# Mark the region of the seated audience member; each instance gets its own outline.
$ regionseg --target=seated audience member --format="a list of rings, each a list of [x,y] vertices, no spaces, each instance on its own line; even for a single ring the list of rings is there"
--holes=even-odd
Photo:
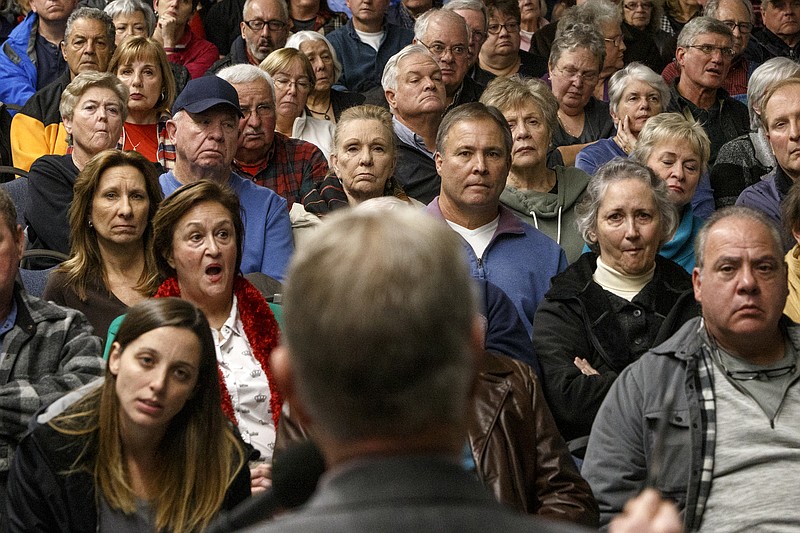
[[[636,50],[638,44],[644,41],[648,38],[652,40],[656,47],[658,55],[636,59],[656,71],[660,71],[673,60],[676,47],[676,39],[674,35],[661,28],[664,4],[664,0],[630,0],[619,4],[623,17],[622,27],[626,45],[626,52]],[[630,64],[628,58],[624,57],[625,64]]]
[[[28,237],[34,248],[41,248],[69,254],[71,239],[68,211],[73,200],[73,188],[78,175],[94,156],[105,150],[116,147],[127,115],[128,88],[111,73],[89,71],[78,75],[65,89],[61,96],[60,113],[73,148],[72,154],[42,156],[34,163],[29,174],[29,204],[25,214],[29,224]]]
[[[211,327],[222,379],[222,409],[232,423],[236,424],[245,442],[256,450],[260,461],[271,463],[282,400],[272,377],[269,358],[278,341],[278,325],[263,295],[240,272],[244,229],[237,195],[224,185],[208,180],[202,180],[181,188],[163,201],[153,221],[155,258],[163,281],[154,297],[180,297],[201,308]]]
[[[543,11],[546,11],[546,4],[538,0],[520,0],[519,4],[520,10],[520,50],[529,52],[531,48],[531,39],[536,32],[550,22],[543,16]]]
[[[322,217],[334,210],[355,206],[369,199],[387,196],[393,196],[411,205],[414,200],[410,199],[392,177],[395,169],[396,143],[390,113],[377,106],[364,105],[351,108],[344,112],[337,125],[334,137],[334,147],[331,156],[331,173],[303,197],[303,205],[307,211]]]
[[[328,171],[328,164],[322,152],[313,143],[288,137],[275,130],[276,118],[272,79],[266,72],[253,65],[235,65],[219,71],[218,76],[232,84],[238,93],[240,108],[245,115],[239,122],[240,135],[233,167],[238,174],[274,191],[286,200],[290,210],[295,202],[300,202],[305,194],[324,179]]]
[[[166,132],[166,121],[170,118],[169,111],[176,94],[175,82],[169,63],[161,45],[151,38],[132,36],[121,43],[115,52],[109,65],[109,71],[117,76],[129,89],[128,115],[124,124],[119,144],[121,150],[138,152],[154,163],[158,163],[163,170],[168,170],[174,167],[175,150]]]
[[[792,185],[782,204],[782,220],[785,231],[791,236],[795,243],[785,256],[788,272],[788,295],[784,309],[784,313],[794,322],[800,322],[800,186]]]
[[[691,291],[691,278],[679,265],[657,255],[660,246],[670,239],[678,222],[676,210],[668,195],[666,183],[660,180],[644,165],[617,157],[602,167],[589,183],[585,200],[578,208],[578,226],[591,250],[553,279],[552,284],[537,312],[534,323],[534,349],[544,372],[545,394],[561,433],[567,441],[588,437],[595,416],[606,394],[619,373],[649,349],[668,338],[690,317],[695,315]]]
[[[349,18],[347,14],[340,11],[333,11],[328,5],[327,0],[289,0],[288,7],[291,20],[291,26],[292,30],[295,34],[302,31],[312,31],[322,35],[326,35],[337,29],[345,26]]]
[[[243,117],[236,89],[228,82],[212,75],[191,80],[173,104],[171,120],[167,122],[168,133],[176,149],[175,168],[160,177],[162,191],[167,196],[183,185],[204,179],[208,179],[231,188],[239,197],[246,228],[241,260],[242,273],[261,272],[279,281],[283,279],[286,266],[293,249],[291,228],[286,201],[273,191],[236,174],[231,165],[237,150],[240,121]]]
[[[575,24],[560,34],[553,43],[549,64],[549,74],[552,85],[552,91],[559,103],[557,115],[558,126],[553,133],[552,145],[557,148],[564,165],[569,166],[574,164],[578,152],[589,144],[602,138],[612,137],[614,130],[614,123],[609,113],[609,105],[595,98],[593,94],[604,63],[606,52],[603,37],[597,29],[585,24]]]
[[[763,25],[753,31],[750,44],[745,52],[749,60],[757,64],[761,64],[774,57],[787,57],[796,61],[800,54],[800,6],[793,4],[791,0],[766,0],[761,3],[761,17]]]
[[[437,132],[445,107],[446,92],[440,67],[427,48],[420,44],[414,44],[406,47],[387,62],[382,81],[385,96],[393,116],[393,123],[397,147],[395,178],[407,195],[427,205],[439,192],[441,181],[434,162]]]
[[[791,78],[777,82],[769,88],[762,101],[761,121],[776,161],[774,169],[759,181],[745,189],[736,200],[736,204],[753,208],[765,213],[776,225],[780,225],[781,203],[792,185],[800,174],[800,161],[797,156],[797,136],[800,129],[800,78]],[[787,239],[785,243],[787,250],[794,244]]]
[[[261,63],[260,68],[269,74],[275,87],[276,119],[275,130],[286,136],[311,142],[321,150],[327,160],[330,156],[334,127],[333,123],[327,120],[315,118],[306,112],[307,99],[316,82],[313,66],[305,54],[294,48],[283,48],[272,53]]]
[[[474,79],[480,84],[485,85],[493,78],[499,76],[510,76],[516,74],[526,77],[540,77],[546,72],[547,64],[543,57],[520,50],[520,10],[518,0],[488,0],[486,4],[488,11],[487,37],[480,49],[477,62],[482,74]]]
[[[487,280],[496,285],[513,301],[530,336],[534,314],[550,284],[550,279],[568,266],[564,252],[553,240],[515,216],[512,211],[499,203],[504,189],[512,159],[511,152],[513,143],[512,134],[504,117],[496,108],[474,103],[460,106],[446,115],[437,134],[436,168],[441,178],[441,193],[427,207],[427,212],[444,221],[460,235],[474,277]]]
[[[727,142],[749,131],[749,120],[746,106],[730,97],[722,87],[723,82],[727,77],[734,54],[732,32],[724,22],[708,17],[697,17],[689,22],[678,36],[676,55],[676,60],[680,70],[680,74],[671,87],[671,100],[665,111],[691,115],[702,124],[711,142],[711,154],[708,165],[713,165],[720,147]]]
[[[189,25],[189,21],[195,13],[200,0],[153,0],[153,7],[157,17],[157,23],[152,37],[162,44],[170,62],[185,66],[188,70],[191,77],[196,78],[203,75],[219,57],[219,53],[216,47],[208,41],[198,36],[194,35]]]
[[[25,18],[14,28],[0,47],[0,78],[3,82],[0,86],[0,102],[12,106],[11,113],[15,114],[37,90],[43,88],[57,79],[67,68],[59,46],[64,38],[66,22],[76,5],[77,0],[61,0],[48,2],[47,0],[34,0],[30,2],[30,10]]]
[[[748,108],[750,120],[750,132],[742,135],[728,142],[721,147],[710,177],[716,208],[732,205],[744,189],[759,182],[761,178],[775,168],[775,157],[766,135],[761,119],[761,112],[764,96],[775,83],[784,79],[800,77],[800,65],[794,60],[783,57],[777,57],[768,60],[754,71],[748,82]]]
[[[642,131],[636,148],[631,155],[632,159],[650,168],[656,176],[667,183],[668,196],[677,209],[679,222],[674,234],[671,239],[660,247],[659,255],[675,262],[691,273],[695,264],[695,256],[694,243],[698,232],[704,220],[694,215],[692,201],[702,176],[706,171],[710,148],[710,141],[699,123],[676,113],[664,113],[647,122]]]
[[[580,254],[584,243],[575,225],[575,206],[582,197],[589,179],[586,173],[573,167],[557,166],[553,169],[548,168],[546,163],[547,149],[557,122],[558,103],[546,85],[539,80],[524,79],[514,77],[492,79],[480,100],[483,104],[498,107],[511,128],[513,139],[510,169],[505,187],[500,197],[500,202],[522,220],[540,230],[563,248],[569,262],[576,260]]]
[[[440,67],[446,94],[446,109],[450,109],[462,104],[477,101],[483,90],[483,86],[467,76],[470,66],[470,30],[463,17],[449,10],[441,9],[432,9],[419,17],[415,26],[415,36],[414,43],[419,43],[426,47],[436,60]]]
[[[673,336],[624,370],[611,388],[595,420],[582,470],[597,497],[603,525],[623,510],[626,501],[649,484],[678,506],[686,531],[792,531],[800,526],[795,487],[800,468],[798,457],[800,434],[797,426],[798,406],[797,325],[781,317],[788,291],[780,231],[762,213],[743,207],[729,207],[714,213],[698,235],[697,265],[693,273],[694,294],[702,309],[702,316],[689,320]]]
[[[157,287],[157,273],[152,247],[153,236],[152,219],[162,198],[157,172],[149,162],[137,152],[103,151],[88,163],[75,181],[74,196],[69,212],[71,247],[70,258],[50,274],[43,296],[46,300],[81,311],[87,317],[97,336],[104,340],[110,324],[130,306],[152,295]]]
[[[484,76],[489,76],[478,65],[478,58],[480,54],[480,50],[488,35],[488,10],[485,4],[482,0],[451,0],[444,5],[443,9],[453,11],[462,16],[470,29],[470,47],[469,68],[466,76],[474,80],[479,77]]]
[[[326,38],[315,31],[302,31],[292,35],[286,43],[286,47],[298,49],[307,56],[312,65],[315,77],[315,84],[309,94],[305,108],[314,118],[328,120],[334,125],[344,110],[363,103],[365,99],[363,95],[331,88],[342,75],[342,66],[337,57],[335,51]]]
[[[249,64],[257,66],[273,51],[284,47],[290,32],[288,9],[285,0],[248,0],[244,5],[239,24],[241,35],[237,37],[230,46],[230,52],[224,57],[215,62],[209,70],[210,73],[216,74],[224,68],[237,64]]]
[[[275,350],[273,369],[287,397],[291,414],[321,447],[329,469],[314,496],[302,510],[257,527],[251,531],[397,530],[401,531],[450,529],[456,531],[575,531],[570,524],[549,524],[533,517],[525,518],[498,504],[480,484],[483,480],[505,503],[549,517],[593,523],[594,506],[551,424],[531,369],[506,357],[483,354],[483,336],[475,308],[473,287],[458,238],[443,225],[414,210],[365,211],[360,208],[332,216],[293,260],[285,295],[285,344]],[[499,380],[509,389],[502,400],[494,398]],[[523,464],[511,452],[518,448],[531,452]],[[487,435],[486,420],[499,411],[498,421]],[[507,439],[525,439],[519,448],[508,445]],[[350,309],[344,317],[333,309]],[[532,479],[534,472],[541,485],[531,485]]]
[[[748,44],[753,27],[754,17],[753,8],[749,0],[709,0],[703,11],[703,15],[720,21],[730,28],[734,39],[732,46],[734,53],[729,70],[722,83],[722,88],[726,90],[729,95],[746,104],[749,79],[758,63],[752,63],[745,57],[744,52],[748,48]],[[671,62],[663,69],[662,76],[667,83],[671,84],[680,73],[677,63]]]
[[[87,7],[82,7],[75,10],[68,19],[61,50],[69,69],[55,81],[35,93],[13,119],[10,134],[14,166],[27,171],[38,158],[44,155],[65,155],[68,150],[68,133],[62,120],[59,104],[66,87],[79,74],[85,72],[105,72],[114,51],[114,27],[111,18],[102,11]]]
[[[10,528],[21,531],[90,531],[112,529],[185,532],[204,529],[221,509],[231,508],[249,496],[247,459],[244,447],[219,408],[219,382],[212,334],[203,313],[189,303],[174,299],[144,301],[130,309],[122,323],[110,352],[105,379],[100,379],[64,397],[38,416],[33,431],[20,442],[9,479]]]
[[[3,378],[0,388],[0,396],[4,399],[0,403],[0,459],[0,529],[5,530],[7,523],[6,491],[10,466],[20,440],[27,431],[32,417],[38,410],[54,401],[64,393],[92,380],[103,373],[100,340],[91,335],[91,328],[85,318],[79,312],[57,306],[29,295],[16,280],[25,242],[23,230],[17,223],[17,213],[13,201],[4,189],[0,189],[0,315],[0,348]]]
[[[616,129],[615,137],[599,140],[587,146],[579,152],[576,158],[575,166],[592,176],[601,166],[615,157],[627,157],[635,148],[638,136],[648,119],[662,112],[670,100],[670,91],[660,76],[644,65],[637,63],[633,63],[611,75],[609,82],[609,110]]]

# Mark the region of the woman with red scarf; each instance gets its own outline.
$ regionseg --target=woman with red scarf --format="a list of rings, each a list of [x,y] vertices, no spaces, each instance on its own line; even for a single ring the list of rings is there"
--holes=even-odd
[[[268,304],[260,292],[239,273],[244,233],[238,198],[229,188],[207,180],[201,180],[179,189],[163,201],[153,221],[154,235],[154,249],[159,270],[164,280],[154,297],[177,297],[190,301],[202,310],[208,319],[215,340],[221,383],[222,409],[231,421],[236,424],[244,440],[260,453],[260,461],[271,463],[276,431],[281,408],[281,399],[272,379],[269,363],[270,355],[278,340],[278,326]],[[253,489],[269,484],[263,477],[269,469],[261,466],[253,471]]]

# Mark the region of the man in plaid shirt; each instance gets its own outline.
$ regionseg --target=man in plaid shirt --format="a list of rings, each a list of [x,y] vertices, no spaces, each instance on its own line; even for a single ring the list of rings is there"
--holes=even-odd
[[[49,404],[66,392],[82,385],[101,375],[104,367],[99,339],[92,335],[92,330],[84,316],[79,312],[54,305],[29,295],[16,280],[25,240],[22,228],[16,222],[16,208],[5,190],[0,191],[0,531],[5,531],[6,518],[5,513],[6,486],[10,465],[16,446],[26,431],[31,418],[39,409]]]

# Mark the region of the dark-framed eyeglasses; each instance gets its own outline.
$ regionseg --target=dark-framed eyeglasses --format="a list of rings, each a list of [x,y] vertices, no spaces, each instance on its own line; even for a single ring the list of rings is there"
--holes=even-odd
[[[757,379],[764,379],[768,380],[794,373],[797,365],[794,363],[788,366],[770,369],[747,371],[732,371],[727,369],[720,360],[719,364],[727,376],[736,381],[749,381]]]
[[[279,31],[283,30],[287,27],[287,23],[276,19],[268,20],[267,21],[260,19],[252,19],[254,20],[244,21],[244,24],[250,29],[255,32],[261,32],[266,25],[270,31]]]
[[[469,53],[469,49],[468,45],[462,45],[458,44],[450,46],[446,46],[442,43],[436,42],[430,45],[427,44],[418,39],[417,41],[428,49],[434,57],[439,58],[443,56],[448,51],[450,51],[451,55],[455,57],[466,57]]]
[[[254,108],[239,106],[243,116],[242,120],[249,120],[254,111],[258,117],[262,119],[269,118],[274,115],[275,112],[274,107],[268,104],[259,104]]]
[[[754,25],[748,22],[744,22],[738,23],[732,20],[725,20],[721,22],[725,25],[732,31],[738,28],[740,34],[750,34],[754,26]]]
[[[653,8],[653,4],[650,2],[630,2],[622,4],[624,8],[630,11],[634,11],[640,8],[646,10],[650,10]]]
[[[520,24],[515,21],[511,21],[504,24],[489,24],[487,30],[489,34],[495,35],[500,33],[502,29],[506,29],[507,33],[518,33],[520,29]]]
[[[712,55],[715,51],[719,51],[723,57],[728,58],[732,58],[735,53],[733,48],[729,47],[717,46],[709,44],[703,44],[701,45],[688,45],[688,49],[689,48],[697,49],[706,55]]]

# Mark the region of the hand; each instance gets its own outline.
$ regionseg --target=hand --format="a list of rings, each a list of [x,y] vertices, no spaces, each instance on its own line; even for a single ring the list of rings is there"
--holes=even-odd
[[[250,468],[251,482],[251,493],[254,494],[265,491],[271,488],[272,484],[272,467],[271,463],[251,463],[251,465],[255,464],[256,465]]]
[[[178,43],[178,34],[180,30],[178,27],[176,17],[168,12],[159,13],[156,29],[154,32],[153,38],[162,42],[162,45],[166,48],[172,48]]]
[[[626,114],[621,121],[620,120],[617,126],[618,130],[615,140],[620,147],[626,154],[630,154],[635,147],[637,139],[630,131],[630,119]]]
[[[662,499],[659,493],[653,489],[647,489],[638,496],[628,501],[625,506],[622,514],[618,515],[610,522],[609,533],[683,533],[683,527],[676,507],[672,502]]]
[[[599,372],[593,368],[589,362],[585,359],[579,357],[575,357],[574,362],[575,366],[579,368],[584,375],[590,376],[595,375],[599,375]]]

